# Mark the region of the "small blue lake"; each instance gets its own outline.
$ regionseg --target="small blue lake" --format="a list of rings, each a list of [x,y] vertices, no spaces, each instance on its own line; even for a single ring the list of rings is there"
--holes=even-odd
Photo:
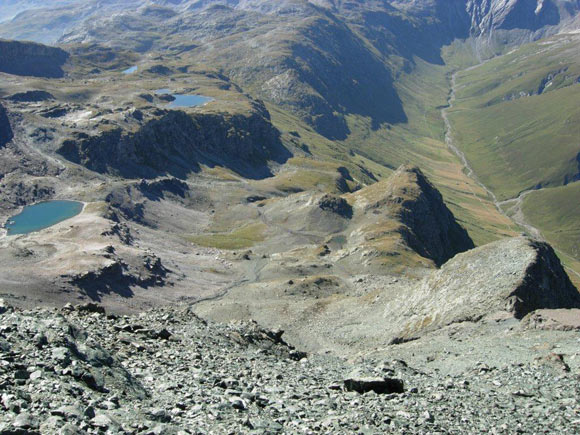
[[[138,66],[133,66],[123,71],[123,74],[128,75],[135,73],[138,69]]]
[[[155,93],[159,95],[172,95],[175,99],[167,105],[168,108],[189,107],[201,106],[202,105],[213,100],[213,98],[200,95],[190,94],[192,95],[182,94],[173,94],[170,89],[165,88],[156,90]]]
[[[10,218],[5,226],[7,230],[8,235],[26,234],[44,229],[77,215],[83,210],[83,203],[75,201],[57,200],[59,201],[47,201],[25,207],[21,213]]]

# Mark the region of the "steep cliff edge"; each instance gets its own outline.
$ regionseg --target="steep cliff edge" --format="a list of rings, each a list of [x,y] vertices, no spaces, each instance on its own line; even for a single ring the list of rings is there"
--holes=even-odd
[[[2,147],[12,140],[13,136],[13,132],[8,118],[6,109],[0,103],[0,147]]]
[[[62,68],[69,56],[67,52],[61,49],[40,44],[27,42],[0,40],[0,72],[17,75],[53,78],[64,77],[64,72]]]
[[[271,175],[268,165],[270,161],[284,163],[291,154],[281,143],[279,131],[270,123],[269,114],[261,102],[255,102],[251,112],[247,114],[190,114],[180,111],[161,111],[161,115],[144,122],[135,132],[128,132],[118,128],[92,136],[81,133],[76,140],[65,140],[57,151],[70,161],[77,163],[97,172],[117,174],[129,178],[145,177],[150,178],[160,175],[169,174],[183,178],[189,173],[198,171],[200,164],[212,165],[217,164],[225,166],[248,178],[263,178]]]

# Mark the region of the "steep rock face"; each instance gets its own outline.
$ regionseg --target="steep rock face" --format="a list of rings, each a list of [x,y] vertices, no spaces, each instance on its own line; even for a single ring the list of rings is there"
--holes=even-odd
[[[356,196],[363,199],[365,213],[376,220],[381,213],[386,213],[383,219],[390,219],[399,223],[396,230],[410,248],[423,257],[433,260],[436,265],[440,265],[456,254],[473,248],[474,244],[465,229],[458,224],[450,210],[446,206],[441,195],[417,167],[401,166],[388,180],[378,183],[360,191]]]
[[[64,73],[62,67],[69,57],[68,53],[61,49],[34,43],[14,41],[0,40],[0,72],[24,76],[33,76],[51,78],[63,77]]]
[[[12,140],[13,136],[13,132],[8,118],[6,109],[0,104],[0,147],[2,147]]]
[[[437,265],[442,264],[457,253],[472,249],[474,245],[466,230],[457,223],[451,211],[447,208],[439,191],[428,181],[419,168],[402,166],[393,176],[392,189],[387,200],[387,205],[390,209],[392,214],[408,227],[409,231],[404,234],[410,246],[421,255],[433,259]]]
[[[207,114],[198,114],[190,115],[180,111],[166,111],[158,118],[145,122],[138,131],[129,133],[117,129],[94,136],[81,135],[78,140],[65,140],[58,152],[71,161],[81,164],[94,171],[105,173],[115,173],[127,177],[142,177],[149,178],[166,173],[179,177],[185,177],[188,173],[198,171],[200,163],[211,165],[220,164],[232,169],[249,178],[261,178],[271,175],[267,166],[268,161],[284,162],[291,154],[281,143],[279,133],[269,121],[269,114],[262,104],[256,103],[253,111],[249,115]]]
[[[401,329],[401,337],[409,338],[420,333],[437,329],[452,323],[478,320],[486,315],[501,311],[508,312],[520,319],[535,309],[580,308],[580,293],[571,283],[559,260],[552,249],[548,244],[521,237],[498,241],[458,255],[424,281],[419,288],[409,292],[405,297],[407,301],[406,310],[408,317]]]
[[[511,30],[516,29],[535,31],[547,26],[553,26],[557,25],[570,14],[578,11],[579,3],[559,0],[536,0],[532,1],[520,0],[468,0],[466,6],[471,19],[471,33],[475,36],[484,35],[495,29]]]

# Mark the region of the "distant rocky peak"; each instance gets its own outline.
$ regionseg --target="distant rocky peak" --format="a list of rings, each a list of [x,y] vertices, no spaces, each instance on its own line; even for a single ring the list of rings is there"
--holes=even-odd
[[[580,6],[578,2],[559,0],[468,0],[466,6],[471,19],[471,33],[475,36],[484,36],[496,29],[511,30],[517,29],[535,31],[547,26],[557,26],[565,20],[578,13]]]

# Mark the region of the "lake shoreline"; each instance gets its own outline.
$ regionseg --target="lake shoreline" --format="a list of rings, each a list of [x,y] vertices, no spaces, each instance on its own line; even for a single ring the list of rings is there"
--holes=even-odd
[[[53,199],[51,200],[44,200],[18,207],[17,211],[13,214],[4,220],[0,225],[0,239],[3,239],[9,237],[26,235],[46,229],[56,225],[65,221],[81,215],[85,210],[89,202],[77,200],[63,199]],[[79,211],[75,214],[45,227],[25,233],[11,234],[9,232],[9,228],[6,226],[18,216],[22,214],[26,208],[31,207],[37,206],[41,204],[48,203],[52,202],[69,202],[79,204],[83,205],[82,206]]]

